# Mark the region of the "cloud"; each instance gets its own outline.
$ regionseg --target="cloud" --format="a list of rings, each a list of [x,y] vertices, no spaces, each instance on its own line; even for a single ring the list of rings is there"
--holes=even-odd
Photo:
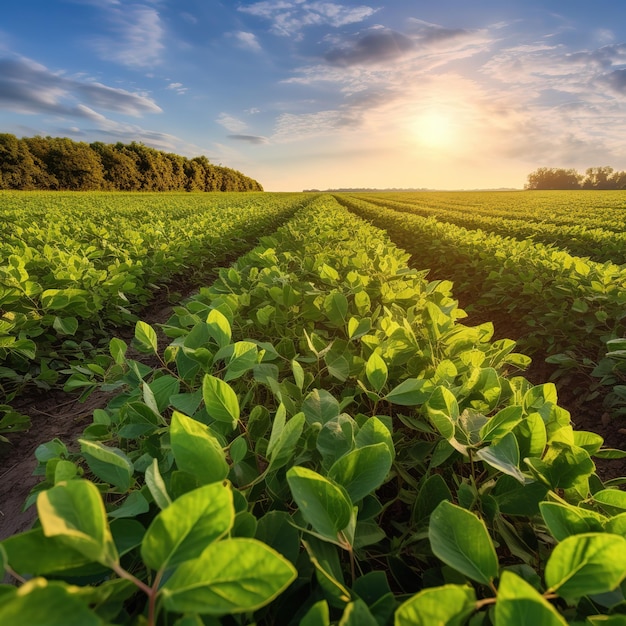
[[[137,68],[154,66],[160,62],[160,56],[164,46],[162,41],[164,37],[164,31],[158,11],[153,7],[140,4],[135,4],[122,6],[117,3],[110,3],[106,13],[105,23],[112,32],[112,36],[103,36],[90,40],[90,44],[102,59]]]
[[[0,59],[0,107],[20,113],[32,114],[51,113],[92,119],[100,114],[93,111],[92,107],[126,115],[138,117],[148,113],[158,113],[162,112],[159,106],[145,94],[130,92],[122,89],[109,87],[100,83],[66,77],[59,73],[54,73],[44,66],[29,59],[19,57]]]
[[[235,39],[239,47],[250,50],[254,52],[260,52],[262,48],[258,41],[256,37],[253,33],[242,31],[238,31],[231,34]]]
[[[339,130],[344,130],[348,128],[354,128],[358,126],[358,117],[348,111],[336,110],[327,110],[305,114],[281,114],[277,119],[272,139],[277,142],[288,142],[297,141],[308,138],[334,134]]]
[[[604,81],[617,93],[621,95],[626,95],[626,69],[621,69],[619,70],[615,70],[611,72],[604,77]]]
[[[237,8],[241,12],[272,21],[271,32],[278,35],[290,37],[297,37],[302,29],[309,26],[329,25],[336,28],[363,21],[374,14],[378,9],[366,6],[345,7],[340,4],[331,2],[305,2],[301,0],[288,1],[277,0],[259,2]]]
[[[217,119],[217,123],[221,125],[229,131],[235,134],[239,134],[247,128],[247,124],[241,120],[237,118],[226,113],[221,113]]]
[[[414,47],[414,41],[402,34],[389,29],[374,29],[366,33],[352,42],[345,46],[332,49],[325,54],[325,60],[332,65],[343,66],[384,62],[403,55]]]
[[[266,137],[260,136],[240,134],[231,134],[227,137],[234,140],[246,142],[254,145],[267,144],[268,140]]]
[[[176,92],[177,94],[181,95],[185,94],[188,90],[188,88],[184,87],[182,83],[178,82],[170,82],[166,88],[167,90],[171,90]]]

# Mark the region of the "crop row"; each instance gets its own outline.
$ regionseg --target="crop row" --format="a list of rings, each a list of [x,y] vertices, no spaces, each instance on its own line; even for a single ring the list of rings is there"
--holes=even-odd
[[[602,222],[602,227],[592,227],[582,224],[577,220],[575,225],[551,222],[552,216],[548,215],[549,205],[544,207],[545,213],[533,219],[522,210],[514,212],[513,207],[508,210],[491,211],[489,207],[479,207],[461,204],[448,207],[435,203],[424,202],[420,194],[406,194],[398,201],[397,196],[358,194],[358,198],[399,211],[435,218],[440,221],[447,222],[469,229],[477,229],[520,240],[527,239],[549,245],[553,245],[575,256],[588,257],[597,262],[612,262],[618,264],[626,264],[626,235],[623,231],[615,232],[604,227],[610,222],[610,216],[602,215],[594,219],[587,216],[588,221],[593,220],[593,224]],[[485,193],[483,197],[497,199],[499,195]],[[575,206],[577,199],[572,196],[569,201]],[[578,196],[584,206],[586,198]],[[498,205],[501,209],[504,203]]]
[[[454,280],[456,294],[489,311],[503,311],[526,324],[522,344],[527,348],[540,349],[549,355],[549,360],[565,370],[591,371],[604,358],[608,342],[624,336],[626,312],[626,268],[610,263],[601,264],[529,241],[521,241],[478,230],[471,230],[434,219],[395,211],[343,194],[339,200],[356,213],[388,231],[395,242],[414,255],[414,264],[422,268],[431,268],[435,275]]]
[[[620,233],[626,231],[626,197],[622,191],[576,190],[562,191],[474,191],[452,192],[394,192],[359,194],[368,196],[369,200],[381,197],[397,202],[413,204],[425,209],[435,209],[510,219],[565,226],[579,226],[589,229],[600,229]]]
[[[99,356],[90,376],[78,370],[71,383],[90,384],[118,393],[104,409],[97,409],[75,452],[57,439],[38,448],[39,472],[45,478],[28,500],[37,505],[39,524],[0,543],[4,569],[23,583],[19,589],[2,588],[1,623],[91,624],[282,624],[402,626],[440,623],[526,626],[530,614],[540,624],[615,623],[625,603],[620,585],[626,576],[626,505],[623,492],[597,478],[592,457],[622,454],[603,450],[600,436],[574,430],[551,384],[533,386],[522,377],[503,374],[529,363],[509,339],[491,342],[492,324],[467,328],[447,281],[426,282],[424,273],[407,267],[408,255],[390,242],[388,235],[346,211],[329,196],[321,196],[229,268],[220,271],[219,279],[178,308],[162,329],[172,342],[162,347],[155,329],[141,321],[136,324],[134,346],[160,364],[154,368],[129,358],[124,341],[111,339],[109,356]]]
[[[247,200],[243,195],[135,194],[88,193],[76,195],[34,192],[2,192],[0,255],[0,388],[8,399],[29,380],[46,389],[58,379],[58,371],[93,348],[112,326],[136,321],[136,314],[154,295],[155,290],[177,274],[197,272],[240,254],[260,235],[271,231],[307,199],[291,194],[268,196],[253,193]],[[6,429],[15,428],[15,416],[5,405],[4,412]]]

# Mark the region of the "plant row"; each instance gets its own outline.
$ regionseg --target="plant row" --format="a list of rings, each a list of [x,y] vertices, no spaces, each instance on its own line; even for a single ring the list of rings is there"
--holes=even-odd
[[[516,191],[410,192],[358,193],[359,197],[367,195],[369,200],[382,198],[418,206],[422,209],[433,209],[471,213],[477,215],[565,226],[580,226],[590,230],[599,229],[620,233],[626,231],[626,215],[623,210],[626,205],[626,197],[623,191],[561,191],[553,190],[528,192]]]
[[[293,195],[224,195],[150,194],[140,195],[103,193],[69,194],[6,192],[2,194],[2,236],[0,246],[0,388],[9,402],[22,386],[30,382],[47,389],[58,379],[58,372],[96,347],[112,326],[136,322],[138,313],[154,296],[155,291],[175,275],[197,273],[244,252],[259,235],[272,231],[307,199]],[[22,419],[5,405],[0,429],[16,429]]]
[[[361,216],[386,229],[395,242],[414,254],[414,263],[420,267],[429,267],[438,276],[444,276],[454,281],[456,293],[491,312],[505,312],[526,325],[522,344],[529,349],[540,349],[550,356],[548,360],[559,367],[557,375],[571,370],[590,374],[605,354],[607,342],[624,336],[626,312],[626,268],[610,263],[601,264],[528,241],[521,241],[478,230],[471,230],[452,224],[388,209],[345,195],[339,200]]]
[[[592,456],[620,456],[620,451],[603,450],[600,436],[573,429],[568,412],[558,406],[553,384],[535,386],[513,373],[529,363],[510,340],[490,341],[493,325],[465,326],[447,281],[426,282],[424,273],[407,267],[408,255],[391,243],[387,234],[344,210],[331,196],[322,196],[219,276],[218,280],[180,307],[162,329],[172,342],[160,346],[155,329],[141,321],[136,324],[134,347],[151,356],[152,367],[129,358],[125,342],[111,339],[109,356],[99,356],[90,378],[78,370],[72,382],[118,393],[104,409],[97,409],[76,450],[55,439],[36,450],[42,482],[28,500],[39,511],[36,527],[0,543],[5,570],[21,581],[20,587],[1,586],[0,620],[4,623],[99,625],[103,624],[274,624],[396,626],[443,623],[525,626],[531,618],[541,624],[622,624],[626,570],[626,502],[617,482],[603,484],[596,474]]]
[[[397,211],[420,215],[424,217],[433,217],[440,221],[454,224],[471,230],[477,229],[520,240],[529,240],[557,247],[575,256],[588,257],[597,262],[610,262],[618,264],[626,264],[626,235],[623,231],[618,233],[599,227],[592,228],[578,224],[574,225],[552,224],[548,216],[542,221],[532,221],[491,215],[488,211],[479,213],[472,208],[465,206],[451,208],[433,207],[421,203],[417,204],[412,201],[420,198],[415,195],[400,201],[381,196],[358,194],[358,197],[374,204],[388,207]]]

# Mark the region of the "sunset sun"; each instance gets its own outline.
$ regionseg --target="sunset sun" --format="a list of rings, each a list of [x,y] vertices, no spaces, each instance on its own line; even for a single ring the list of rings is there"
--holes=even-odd
[[[412,133],[421,146],[432,149],[445,149],[453,147],[456,139],[455,124],[453,119],[449,114],[434,110],[423,113],[416,117],[412,124]]]

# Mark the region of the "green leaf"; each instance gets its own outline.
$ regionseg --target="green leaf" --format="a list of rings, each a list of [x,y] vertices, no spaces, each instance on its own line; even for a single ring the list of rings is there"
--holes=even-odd
[[[296,448],[305,424],[305,418],[304,413],[298,413],[287,421],[279,436],[275,439],[271,451],[268,445],[268,457],[270,461],[268,468],[268,472],[276,471],[288,463],[290,459],[294,456]]]
[[[523,485],[527,480],[519,468],[520,456],[519,448],[514,434],[509,432],[498,441],[489,446],[480,449],[476,452],[476,456],[498,470],[515,478]]]
[[[92,472],[99,478],[114,485],[119,491],[124,492],[130,488],[134,471],[133,464],[127,456],[119,449],[106,446],[98,442],[92,441],[85,439],[79,439],[81,450]]]
[[[326,600],[320,600],[313,605],[299,622],[299,626],[330,626],[330,616],[328,604]]]
[[[192,612],[219,616],[254,611],[270,602],[286,589],[296,578],[297,572],[293,565],[274,550],[254,539],[235,538],[216,542],[208,546],[197,559],[182,563],[160,591],[165,609],[178,612]]]
[[[178,469],[188,472],[197,477],[202,484],[209,484],[223,480],[228,475],[229,467],[223,450],[219,442],[206,425],[175,411],[172,417],[170,429],[171,446]]]
[[[328,477],[344,487],[353,503],[357,502],[374,491],[383,484],[391,468],[393,458],[386,443],[382,442],[377,444],[370,445],[355,449],[339,458],[328,471]]]
[[[59,334],[73,336],[78,329],[79,324],[77,319],[74,317],[64,317],[62,318],[57,316],[54,320],[53,327]]]
[[[349,304],[345,295],[340,292],[333,292],[326,297],[324,301],[324,309],[328,318],[335,326],[343,328],[346,323]]]
[[[172,567],[195,558],[210,544],[224,536],[233,526],[235,515],[231,485],[227,482],[217,482],[196,489],[181,496],[155,517],[148,529],[143,540],[141,550],[142,557],[147,566],[155,570]]]
[[[429,536],[431,548],[436,556],[445,563],[471,579],[486,585],[498,576],[498,561],[494,546],[483,521],[472,513],[447,501],[442,501],[431,515],[429,527]]]
[[[309,393],[303,402],[301,408],[305,415],[307,423],[311,425],[317,423],[324,424],[331,419],[337,417],[340,413],[340,409],[338,401],[327,391],[323,389],[315,389]]]
[[[291,362],[292,373],[297,387],[302,391],[304,385],[305,377],[304,371],[300,363],[294,359],[292,359]]]
[[[421,405],[428,400],[433,390],[433,385],[429,380],[425,379],[410,378],[402,382],[389,392],[384,398],[393,404],[404,406],[417,406]]]
[[[561,541],[572,535],[603,531],[603,517],[595,512],[563,503],[553,502],[541,502],[539,506],[542,516],[551,534],[559,541]]]
[[[109,351],[114,360],[117,365],[123,365],[125,362],[125,357],[128,347],[126,343],[122,340],[118,338],[112,338],[109,343]]]
[[[142,321],[138,321],[136,324],[134,336],[138,344],[139,351],[155,354],[158,352],[158,345],[156,331],[148,324]]]
[[[36,501],[39,517],[44,533],[48,537],[56,537],[71,548],[83,554],[91,560],[106,565],[110,565],[117,562],[118,556],[107,521],[105,509],[98,488],[92,483],[85,480],[72,480],[65,484],[62,483],[41,493]]]
[[[240,377],[253,368],[257,362],[258,352],[256,344],[246,341],[238,341],[233,346],[233,352],[227,364],[227,368],[224,377],[224,381],[228,381],[236,379]]]
[[[523,410],[521,406],[517,405],[506,407],[493,416],[489,420],[480,430],[480,437],[483,442],[490,442],[499,439],[508,433],[522,420]]]
[[[27,582],[19,588],[2,595],[2,602],[0,602],[0,623],[8,625],[51,626],[104,626],[104,622],[88,607],[86,602],[76,593],[75,588],[71,587],[60,581],[51,581],[41,578],[36,578]]]
[[[375,351],[369,358],[367,362],[365,371],[368,380],[373,389],[377,392],[380,392],[385,385],[388,375],[388,370],[385,361]]]
[[[229,344],[231,339],[231,326],[226,316],[217,309],[212,309],[209,313],[206,321],[209,334],[215,341],[220,348],[221,348]]]
[[[378,626],[378,623],[370,611],[367,605],[363,600],[357,599],[347,605],[339,622],[338,626]]]
[[[425,406],[428,417],[431,422],[444,438],[448,440],[453,439],[455,432],[455,423],[459,416],[459,409],[457,401],[452,392],[443,386],[439,386],[434,391]]]
[[[151,465],[148,466],[145,472],[145,482],[155,502],[160,509],[164,510],[172,503],[167,490],[166,486],[160,473],[158,462],[155,457]]]
[[[504,570],[501,577],[495,610],[495,623],[504,626],[526,626],[533,624],[544,626],[566,626],[567,622],[559,614],[553,606],[526,581],[511,571]]]
[[[158,378],[149,384],[149,387],[152,392],[157,408],[156,413],[162,413],[169,407],[172,396],[179,394],[180,388],[180,381],[176,378],[170,375],[166,375]]]
[[[467,618],[476,610],[476,596],[474,590],[470,587],[458,585],[445,585],[445,586],[429,588],[418,593],[399,606],[394,617],[394,626],[432,626],[436,625],[455,626],[461,626],[466,623]]]
[[[555,547],[547,563],[545,571],[545,579],[550,591],[567,598],[575,598],[608,592],[617,587],[626,575],[626,539],[620,536],[606,533],[585,533],[571,536],[565,539]]]
[[[233,389],[224,381],[207,373],[203,380],[202,393],[208,415],[217,421],[231,424],[233,429],[236,428],[240,414],[240,409],[237,396]]]
[[[11,536],[4,540],[0,545],[6,552],[10,566],[17,572],[23,575],[37,576],[74,569],[88,564],[93,561],[80,552],[71,548],[60,537],[45,537],[42,527]]]
[[[303,517],[312,526],[314,530],[329,541],[337,543],[338,533],[346,528],[350,522],[352,511],[352,505],[348,496],[342,488],[330,480],[307,468],[296,466],[287,471],[287,479],[290,489]]]
[[[596,502],[605,507],[610,511],[615,513],[626,510],[626,492],[616,489],[605,489],[594,493],[593,498]]]
[[[446,500],[451,501],[452,497],[450,490],[442,476],[438,474],[433,474],[423,481],[415,500],[414,511],[414,519],[417,524],[429,518],[431,514],[442,501]]]

